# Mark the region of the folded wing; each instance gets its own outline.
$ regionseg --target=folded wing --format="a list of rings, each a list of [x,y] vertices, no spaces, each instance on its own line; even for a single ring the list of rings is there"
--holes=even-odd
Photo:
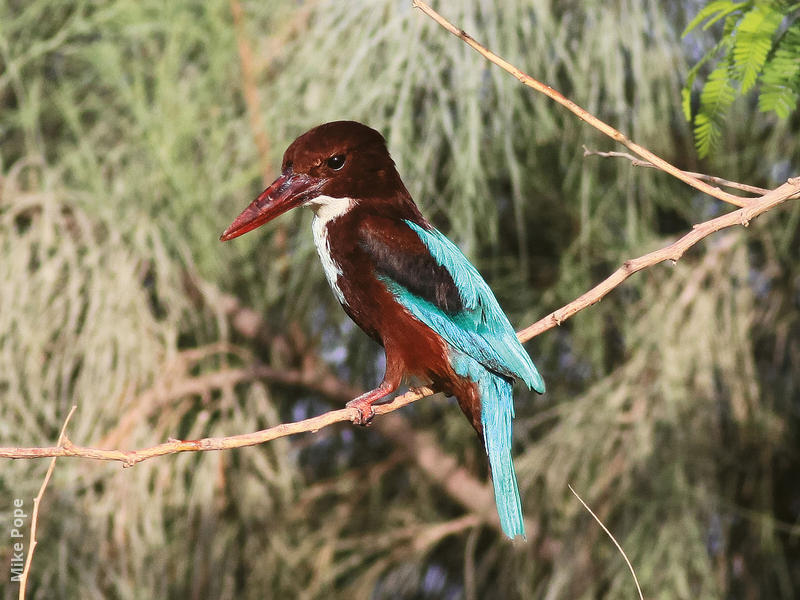
[[[363,227],[360,232],[360,246],[371,256],[378,276],[401,304],[418,319],[435,331],[457,350],[469,356],[490,370],[505,376],[522,379],[528,387],[540,393],[544,393],[544,382],[523,347],[489,287],[477,270],[456,246],[436,229],[424,227],[414,222],[381,219],[382,222]]]

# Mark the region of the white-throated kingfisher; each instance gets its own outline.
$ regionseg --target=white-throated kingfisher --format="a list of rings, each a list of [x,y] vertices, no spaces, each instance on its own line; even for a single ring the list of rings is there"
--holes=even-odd
[[[406,377],[415,377],[458,399],[459,406],[483,440],[488,455],[501,527],[509,538],[525,534],[519,494],[511,453],[513,407],[512,382],[517,378],[539,393],[544,393],[544,383],[486,282],[459,249],[423,217],[400,178],[381,133],[355,121],[339,121],[320,125],[297,138],[285,152],[280,176],[236,218],[220,237],[224,242],[254,229],[296,206],[310,207],[314,213],[312,228],[315,243],[328,283],[349,317],[385,349],[386,369],[381,385],[347,403],[360,413],[360,423],[365,424],[373,417],[372,404],[394,392]]]

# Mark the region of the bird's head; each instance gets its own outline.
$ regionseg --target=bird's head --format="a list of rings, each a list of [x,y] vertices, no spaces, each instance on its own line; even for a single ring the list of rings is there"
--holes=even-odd
[[[373,201],[389,201],[396,197],[410,200],[387,149],[385,141],[381,134],[365,125],[352,121],[336,121],[313,128],[296,139],[285,152],[280,175],[239,215],[220,237],[221,242],[230,240],[256,228],[297,206],[309,206],[315,210],[336,199],[349,198],[356,202]]]

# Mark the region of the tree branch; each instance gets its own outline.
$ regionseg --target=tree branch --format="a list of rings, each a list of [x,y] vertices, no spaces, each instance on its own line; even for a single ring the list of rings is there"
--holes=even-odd
[[[205,438],[197,440],[183,440],[171,439],[166,442],[151,447],[130,451],[102,449],[75,445],[65,436],[56,446],[23,448],[19,447],[0,448],[0,458],[27,459],[49,457],[77,457],[108,461],[119,461],[128,467],[151,458],[183,452],[225,450],[261,444],[282,437],[304,432],[315,432],[334,423],[360,420],[360,413],[354,408],[344,408],[297,422],[280,424],[267,429],[251,433],[230,436]],[[391,412],[434,393],[430,388],[420,388],[397,397],[388,403],[374,406],[376,416]]]
[[[699,179],[735,189],[761,195],[768,193],[768,189],[728,180],[723,178],[702,173],[687,171],[683,171],[688,175]],[[659,168],[653,163],[639,159],[629,153],[612,151],[606,152],[590,150],[584,145],[584,157],[595,156],[610,158],[626,158],[635,166],[649,168]]]
[[[553,88],[536,80],[508,62],[479,43],[462,29],[458,28],[448,21],[422,0],[412,0],[413,7],[418,8],[443,28],[463,41],[488,60],[510,73],[525,85],[547,96],[569,110],[581,119],[617,142],[623,145],[642,158],[687,184],[718,199],[740,207],[746,206],[753,200],[731,194],[712,186],[680,169],[629,139],[619,131],[585,110]]]
[[[24,448],[18,447],[0,448],[0,458],[80,457],[101,460],[118,461],[130,466],[154,457],[182,452],[224,450],[261,444],[277,438],[304,432],[315,432],[334,423],[357,420],[360,415],[355,408],[343,408],[297,422],[280,424],[261,431],[231,436],[206,438],[195,440],[172,440],[149,448],[127,451],[76,446],[67,438],[58,446]],[[793,179],[766,194],[751,205],[694,226],[693,230],[666,247],[627,261],[605,280],[573,301],[517,333],[518,340],[524,342],[562,323],[578,312],[597,302],[633,274],[646,268],[667,260],[678,261],[686,251],[707,236],[722,229],[738,225],[748,226],[752,219],[784,202],[789,198],[800,192],[800,177]],[[374,406],[376,416],[387,414],[434,393],[432,388],[421,387],[396,397],[388,403]],[[231,382],[253,376],[251,371],[234,370],[225,377]],[[271,368],[259,366],[264,376],[279,378]],[[302,383],[302,374],[284,378],[286,383]]]
[[[752,219],[793,197],[800,192],[800,177],[790,179],[782,185],[766,194],[748,206],[694,226],[692,230],[672,244],[634,259],[628,260],[610,276],[575,300],[519,332],[517,337],[522,341],[526,341],[549,329],[559,325],[578,312],[599,301],[611,291],[636,272],[667,260],[677,262],[687,250],[712,233],[736,225],[748,226]]]
[[[27,582],[31,567],[34,551],[38,543],[36,537],[40,504],[47,486],[54,470],[57,459],[54,456],[46,472],[44,479],[37,495],[33,501],[33,507],[31,519],[31,530],[29,547],[23,571],[20,577],[19,600],[24,600],[26,594]],[[57,440],[57,445],[60,446],[66,438],[66,429],[71,418],[77,407],[73,405],[64,421],[61,431]]]

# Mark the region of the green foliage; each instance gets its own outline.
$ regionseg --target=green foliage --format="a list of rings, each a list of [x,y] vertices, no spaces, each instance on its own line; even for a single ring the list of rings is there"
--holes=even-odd
[[[710,74],[701,94],[701,103],[704,109],[695,116],[695,139],[699,154],[704,157],[710,149],[718,144],[719,138],[719,123],[722,117],[730,107],[735,98],[735,90],[729,75],[729,64],[721,63]]]
[[[717,64],[707,77],[701,91],[698,108],[694,116],[694,130],[696,147],[700,157],[705,157],[719,145],[722,124],[735,98],[748,92],[759,83],[758,107],[761,112],[773,112],[783,119],[796,109],[800,91],[800,22],[797,18],[798,4],[787,1],[766,0],[745,2],[712,1],[702,9],[684,30],[684,36],[704,22],[703,31],[724,19],[722,38],[689,72],[682,93],[684,114],[687,120],[692,121],[691,98],[692,89],[699,72],[709,61],[716,60]]]
[[[800,98],[800,21],[796,21],[787,30],[776,46],[774,53],[770,60],[765,66],[761,76],[762,88],[759,97],[759,109],[763,112],[774,111],[780,118],[787,118],[796,107]]]

